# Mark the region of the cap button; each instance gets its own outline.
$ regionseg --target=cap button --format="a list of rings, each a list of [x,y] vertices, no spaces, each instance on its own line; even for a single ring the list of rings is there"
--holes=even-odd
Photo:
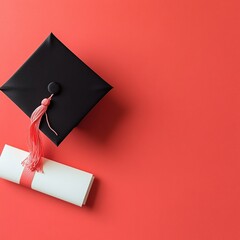
[[[61,88],[59,83],[56,82],[52,82],[48,84],[48,89],[49,93],[54,94],[56,94],[60,92]]]

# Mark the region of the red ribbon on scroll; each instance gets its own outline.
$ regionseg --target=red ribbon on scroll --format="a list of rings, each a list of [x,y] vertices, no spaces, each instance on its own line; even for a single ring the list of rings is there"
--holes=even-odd
[[[18,183],[26,187],[31,188],[31,186],[35,173],[35,171],[31,171],[27,166],[25,166],[22,173],[20,180],[20,183]]]

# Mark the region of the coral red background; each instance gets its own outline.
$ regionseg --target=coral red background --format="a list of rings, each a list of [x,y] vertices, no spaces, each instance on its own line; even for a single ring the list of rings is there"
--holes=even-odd
[[[0,5],[0,84],[4,83],[22,64],[48,35],[51,31],[59,38],[77,55],[115,88],[100,102],[58,148],[43,136],[47,157],[71,166],[95,173],[96,179],[86,207],[81,208],[30,190],[0,179],[0,240],[31,239],[66,239],[77,240],[81,239],[192,240],[240,240],[240,222],[240,149],[240,76],[239,59],[240,55],[239,10],[239,0],[143,0],[75,1],[71,0],[53,1],[1,0]],[[27,150],[26,143],[29,120],[10,100],[0,93],[0,149],[6,143]]]

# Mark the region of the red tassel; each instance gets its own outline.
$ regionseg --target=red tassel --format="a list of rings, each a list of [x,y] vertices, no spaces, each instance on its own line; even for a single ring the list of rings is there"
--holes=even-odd
[[[33,171],[43,172],[43,159],[42,161],[43,150],[41,142],[40,135],[39,126],[43,115],[46,114],[46,117],[47,123],[50,129],[57,135],[57,133],[51,128],[49,123],[48,120],[46,112],[52,98],[53,94],[48,98],[46,98],[42,100],[41,105],[34,110],[31,116],[30,121],[31,121],[29,137],[29,150],[30,154],[28,156],[22,163],[22,165]]]

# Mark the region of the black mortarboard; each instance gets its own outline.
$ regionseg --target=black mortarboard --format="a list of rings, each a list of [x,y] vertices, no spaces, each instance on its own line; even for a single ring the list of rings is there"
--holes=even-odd
[[[51,33],[36,51],[32,55],[6,83],[0,89],[25,113],[30,117],[35,108],[40,105],[42,99],[49,97],[51,93],[56,93],[52,99],[51,103],[47,111],[49,120],[53,129],[59,134],[56,136],[47,124],[46,118],[42,118],[40,128],[45,134],[50,139],[58,146],[71,131],[95,105],[112,87],[84,63],[74,54],[59,40]]]

